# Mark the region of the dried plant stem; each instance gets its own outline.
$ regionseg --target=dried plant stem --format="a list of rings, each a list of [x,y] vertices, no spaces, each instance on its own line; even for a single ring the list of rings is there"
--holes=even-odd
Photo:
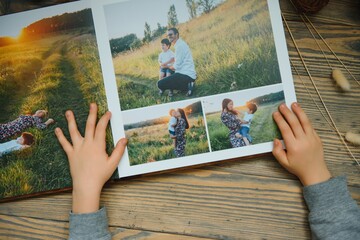
[[[302,55],[293,35],[287,21],[286,20],[283,14],[281,14],[286,27],[291,38],[297,51],[303,65],[313,85],[316,92],[319,97],[322,104],[334,128],[340,139],[355,162],[356,162],[359,167],[360,165],[360,164],[348,146],[337,127],[322,97],[308,68]]]

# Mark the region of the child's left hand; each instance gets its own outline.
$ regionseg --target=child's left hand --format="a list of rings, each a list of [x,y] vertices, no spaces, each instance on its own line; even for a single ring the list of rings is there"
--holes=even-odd
[[[73,182],[73,205],[72,209],[73,213],[88,213],[97,211],[99,208],[100,196],[102,188],[105,183],[113,174],[124,152],[127,142],[126,138],[120,139],[115,148],[110,156],[106,153],[106,144],[105,139],[107,126],[111,116],[110,112],[105,113],[101,118],[96,127],[97,113],[97,104],[91,104],[89,114],[86,125],[85,137],[82,137],[78,130],[74,115],[72,111],[67,111],[65,115],[68,122],[68,126],[72,144],[66,139],[60,127],[55,129],[55,133],[60,143],[68,157],[71,175]]]

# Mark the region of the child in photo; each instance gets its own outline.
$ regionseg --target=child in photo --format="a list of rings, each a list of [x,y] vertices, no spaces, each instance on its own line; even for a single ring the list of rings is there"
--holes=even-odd
[[[175,142],[175,137],[176,139],[175,131],[175,127],[177,124],[176,111],[173,109],[172,108],[169,112],[169,114],[171,117],[168,124],[168,130],[170,134],[170,138],[174,140],[174,144]]]
[[[246,145],[251,145],[253,140],[249,133],[250,131],[250,126],[255,113],[257,110],[257,105],[254,103],[250,102],[246,104],[247,110],[244,114],[243,120],[241,122],[241,127],[236,135],[236,137],[240,138],[242,137]]]
[[[22,150],[31,146],[34,142],[34,137],[31,133],[25,132],[23,132],[21,136],[15,140],[13,140],[3,143],[0,144],[0,157],[6,154],[10,153],[14,151]]]
[[[168,67],[172,66],[175,61],[175,55],[170,49],[171,44],[169,40],[165,38],[161,40],[161,47],[162,51],[159,55],[158,59],[160,66],[160,73],[159,80],[160,80],[173,74],[175,72]]]

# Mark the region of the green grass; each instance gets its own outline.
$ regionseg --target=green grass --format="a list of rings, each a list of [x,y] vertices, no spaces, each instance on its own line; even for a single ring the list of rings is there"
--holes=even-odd
[[[81,133],[83,134],[87,117],[89,103],[95,101],[99,106],[99,115],[104,113],[107,107],[96,43],[94,35],[84,34],[75,31],[64,35],[53,35],[43,40],[19,44],[2,48],[0,52],[0,65],[6,64],[7,69],[2,71],[0,82],[0,91],[8,91],[12,93],[12,97],[3,107],[6,114],[2,115],[1,122],[5,122],[15,119],[21,114],[34,112],[38,109],[46,109],[49,113],[49,117],[54,118],[56,123],[43,130],[32,128],[25,130],[34,134],[36,141],[32,147],[23,151],[3,156],[0,160],[0,198],[66,187],[71,185],[71,180],[67,158],[53,132],[55,127],[59,127],[64,130],[65,134],[69,139],[66,120],[64,116],[65,110],[72,109],[75,113],[77,123]],[[108,129],[107,148],[111,150],[112,146],[111,134]],[[0,102],[6,102],[6,98],[1,94]],[[19,89],[14,82],[18,82],[23,88]]]
[[[257,112],[254,115],[250,129],[249,133],[253,139],[253,144],[265,143],[266,142],[273,141],[274,138],[280,138],[281,140],[281,135],[275,123],[272,118],[272,113],[276,111],[278,106],[282,102],[277,102],[275,103],[259,105]],[[227,127],[222,123],[220,117],[222,112],[216,112],[218,113],[213,113],[206,116],[211,146],[212,151],[222,150],[231,148],[230,142],[228,137],[229,131]],[[241,116],[238,117],[241,119]]]
[[[154,161],[160,161],[175,158],[173,141],[170,137],[167,128],[167,123],[160,124],[127,130],[125,133],[129,141],[128,144],[128,151],[131,165],[135,165],[142,164]],[[193,118],[188,118],[190,127],[186,132],[186,141],[185,156],[193,155],[208,152],[209,150],[205,127],[203,124],[202,117],[191,117]]]
[[[263,0],[249,1],[228,0],[213,11],[178,26],[181,37],[187,42],[191,49],[198,77],[196,81],[196,87],[193,97],[198,97],[268,85],[281,82],[267,5],[267,1]],[[120,101],[123,110],[137,108],[167,102],[185,99],[185,93],[177,93],[173,99],[157,96],[158,66],[157,57],[160,52],[160,39],[166,36],[161,37],[135,51],[121,54],[114,58],[114,65],[117,76]]]

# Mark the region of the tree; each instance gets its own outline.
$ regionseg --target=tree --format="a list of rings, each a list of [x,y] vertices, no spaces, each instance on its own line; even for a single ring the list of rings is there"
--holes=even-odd
[[[152,34],[150,26],[146,21],[145,23],[144,35],[143,42],[146,43],[147,43],[151,41],[152,39]]]
[[[110,41],[111,52],[113,56],[115,56],[119,53],[123,52],[124,51],[133,50],[140,47],[141,45],[141,41],[137,37],[135,34],[129,34],[125,36],[120,38],[112,39]]]
[[[175,27],[178,23],[177,15],[176,12],[174,4],[172,6],[171,4],[168,14],[168,27]]]
[[[159,37],[165,33],[167,29],[166,27],[162,27],[159,22],[158,24],[157,22],[157,29],[153,31],[152,35],[152,39],[155,39]]]
[[[198,3],[197,4],[196,0],[186,0],[186,6],[187,6],[190,17],[192,19],[197,17],[197,13]]]
[[[209,13],[214,7],[214,0],[199,0],[198,2],[198,6],[201,8],[204,13]]]

